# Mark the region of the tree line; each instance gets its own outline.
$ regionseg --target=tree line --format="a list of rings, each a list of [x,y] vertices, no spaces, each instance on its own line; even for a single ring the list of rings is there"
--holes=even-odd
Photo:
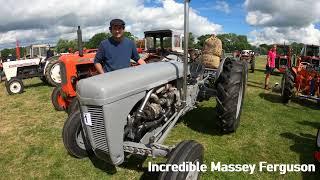
[[[258,46],[251,46],[247,39],[247,36],[243,35],[239,35],[232,33],[225,34],[218,34],[217,37],[222,41],[223,49],[227,52],[233,52],[237,50],[251,49],[260,54],[265,55],[271,47],[273,45],[267,44],[262,44]],[[59,39],[56,45],[54,50],[58,53],[62,53],[67,52],[71,49],[76,52],[77,48],[77,39],[71,40]],[[91,49],[98,48],[100,42],[112,36],[111,33],[103,32],[102,33],[98,33],[91,37],[88,41],[84,42],[84,48]],[[191,48],[202,49],[204,44],[205,40],[211,36],[210,34],[203,35],[196,38],[191,32],[189,35],[189,47]],[[130,39],[135,41],[138,47],[144,47],[144,43],[131,33],[126,31],[124,35]],[[294,54],[299,54],[304,44],[301,43],[294,42],[290,44]],[[9,54],[15,55],[15,48],[8,48],[1,51],[1,58],[7,58]],[[23,57],[25,53],[25,47],[20,47],[20,51],[21,55],[19,56]]]

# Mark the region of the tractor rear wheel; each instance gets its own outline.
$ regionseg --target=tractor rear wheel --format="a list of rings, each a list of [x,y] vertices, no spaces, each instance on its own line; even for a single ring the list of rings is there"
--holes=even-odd
[[[166,163],[167,164],[174,164],[178,165],[183,163],[190,162],[195,165],[197,163],[202,164],[203,162],[203,153],[204,149],[202,145],[195,141],[191,140],[186,140],[188,141],[183,141],[178,144],[170,153],[168,156],[169,157]],[[169,171],[165,172],[161,172],[159,178],[161,180],[173,179],[180,180],[187,180],[185,179],[195,180],[199,179],[200,172],[196,171],[182,172],[178,172]]]
[[[64,124],[63,129],[62,136],[64,145],[69,154],[77,158],[83,158],[88,156],[88,154],[85,147],[85,140],[83,137],[82,126],[81,124],[80,111],[78,110],[69,115],[67,119]]]
[[[52,57],[47,60],[48,62],[48,63],[45,69],[45,75],[46,81],[47,81],[49,85],[56,87],[60,85],[61,81],[60,70],[59,57],[57,56],[53,56],[55,57]]]
[[[286,70],[282,78],[281,87],[282,90],[281,93],[283,103],[288,103],[289,101],[292,97],[294,93],[294,76],[290,69],[286,69]]]
[[[24,88],[24,86],[22,80],[18,78],[11,78],[10,80],[5,82],[6,89],[9,94],[10,95],[19,94],[23,92]]]
[[[217,103],[216,109],[217,107],[218,124],[221,129],[223,133],[228,133],[235,132],[238,127],[240,123],[240,118],[242,110],[243,102],[244,97],[245,93],[247,74],[246,66],[243,61],[236,61],[228,58],[223,65],[223,70],[218,79],[216,84],[217,88],[217,95],[216,99]]]
[[[59,86],[60,87],[55,87],[53,90],[53,91],[51,95],[51,100],[53,105],[55,109],[55,110],[60,111],[64,111],[66,108],[66,102],[62,96],[61,93],[61,87]]]

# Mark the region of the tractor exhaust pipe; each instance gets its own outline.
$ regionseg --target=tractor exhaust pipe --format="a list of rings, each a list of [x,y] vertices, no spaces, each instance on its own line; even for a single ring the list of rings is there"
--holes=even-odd
[[[82,37],[82,33],[79,25],[78,27],[77,34],[78,46],[79,56],[82,57],[83,55],[83,48]]]
[[[189,31],[189,4],[191,0],[184,0],[184,56],[183,73],[183,92],[182,101],[184,106],[186,106],[187,92],[187,81],[188,63],[188,49]]]

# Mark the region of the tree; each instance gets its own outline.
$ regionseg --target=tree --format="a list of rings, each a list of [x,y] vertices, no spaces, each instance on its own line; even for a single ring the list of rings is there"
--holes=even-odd
[[[131,40],[137,40],[138,38],[132,34],[130,33],[132,32],[124,32],[124,36],[130,39]]]
[[[301,43],[293,42],[291,45],[293,55],[294,54],[299,55],[304,45],[305,44]]]
[[[195,38],[192,32],[189,32],[189,36],[188,45],[189,48],[196,48]],[[183,40],[182,47],[184,47],[184,38]]]
[[[221,40],[223,48],[226,52],[232,52],[236,50],[252,49],[252,47],[249,43],[247,39],[247,36],[234,34],[235,33],[230,33],[226,34],[220,34],[216,36]],[[196,48],[201,49],[202,49],[205,41],[207,39],[211,36],[211,34],[207,34],[199,37],[198,38],[198,43],[196,44]]]
[[[56,52],[61,53],[68,52],[68,51],[70,47],[73,51],[77,50],[78,46],[77,48],[77,40],[69,40],[59,39],[59,40],[56,46]]]
[[[90,49],[97,48],[98,48],[99,44],[100,46],[101,41],[102,41],[112,36],[111,33],[107,33],[103,32],[102,33],[98,33],[93,36],[85,45],[85,47]]]
[[[207,35],[203,35],[198,37],[198,41],[195,46],[195,48],[200,49],[202,49],[205,41],[207,39],[212,35],[209,34],[205,34]]]
[[[14,56],[15,56],[16,50],[15,52],[15,48],[10,48],[12,49],[5,48],[7,49],[3,49],[1,52],[1,55],[3,59],[7,59],[7,58],[9,55],[10,54]]]

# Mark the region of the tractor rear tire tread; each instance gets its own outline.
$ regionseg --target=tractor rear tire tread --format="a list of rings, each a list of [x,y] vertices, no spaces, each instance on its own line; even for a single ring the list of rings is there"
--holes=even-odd
[[[55,64],[59,63],[59,58],[58,56],[54,56],[48,59],[48,61],[49,61],[46,67],[45,72],[45,78],[48,84],[54,87],[56,87],[60,85],[61,84],[56,82],[51,78],[50,71],[51,73],[51,69]]]
[[[235,132],[238,127],[240,123],[240,119],[245,91],[247,79],[247,68],[243,61],[238,61],[227,59],[223,67],[223,71],[217,81],[217,94],[216,98],[217,104],[216,110],[217,108],[218,124],[221,129],[223,133],[230,133]],[[241,89],[241,85],[243,85],[242,90],[242,97],[238,117],[236,117],[238,104],[239,90]]]
[[[284,88],[282,96],[282,99],[283,103],[288,103],[289,101],[292,97],[294,93],[294,84],[295,86],[294,80],[294,76],[292,72],[288,69],[285,72],[284,76],[283,74],[284,85],[285,86],[281,88]]]

